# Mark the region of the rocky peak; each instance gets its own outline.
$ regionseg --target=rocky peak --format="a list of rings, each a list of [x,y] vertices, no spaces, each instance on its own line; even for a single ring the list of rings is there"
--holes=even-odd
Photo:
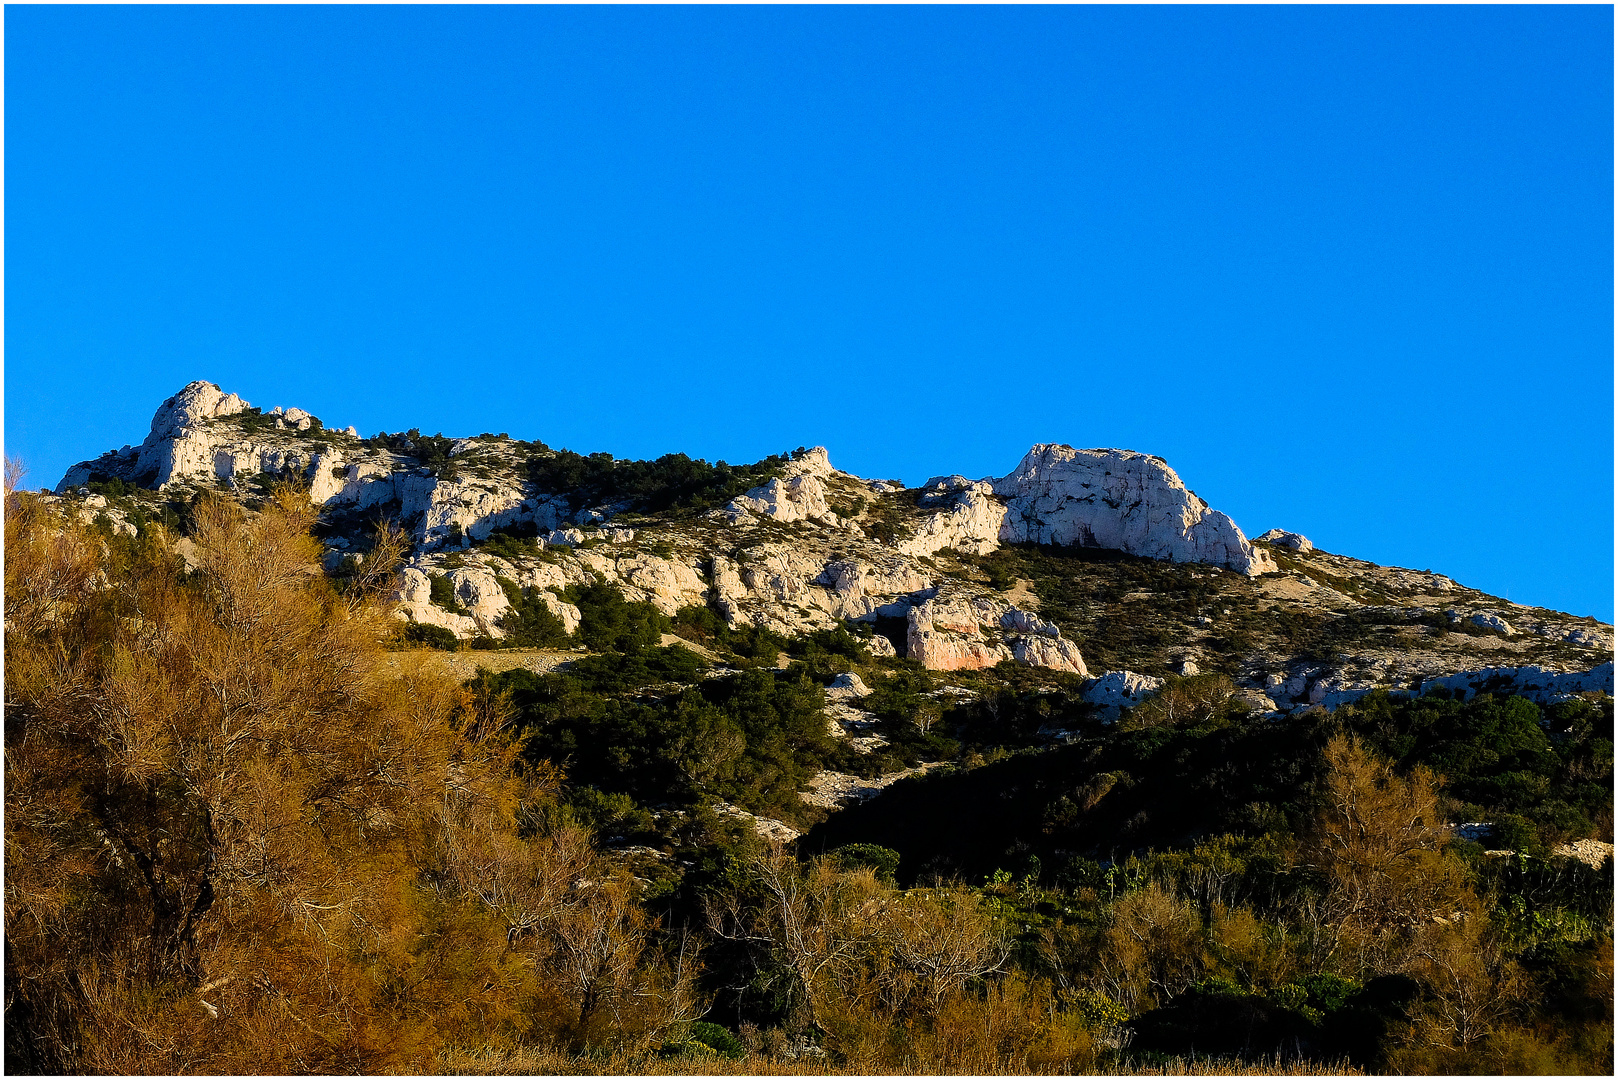
[[[1040,444],[1032,448],[1014,471],[994,484],[994,493],[1006,502],[1007,514],[999,539],[1112,549],[1173,562],[1197,562],[1220,566],[1251,576],[1276,571],[1275,563],[1266,553],[1254,549],[1234,522],[1191,492],[1161,458],[1132,451],[1112,449],[1079,450],[1062,444]]]

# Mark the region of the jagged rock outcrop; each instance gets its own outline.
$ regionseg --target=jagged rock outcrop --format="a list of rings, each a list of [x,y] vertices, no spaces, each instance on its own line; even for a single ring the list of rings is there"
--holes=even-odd
[[[667,615],[674,615],[683,607],[704,605],[708,589],[702,577],[693,567],[671,560],[648,554],[640,554],[616,557],[611,553],[597,549],[581,552],[578,557],[581,563],[611,580],[618,582],[626,598],[632,602],[648,602]]]
[[[833,472],[826,449],[822,447],[814,447],[797,456],[785,466],[781,476],[732,500],[723,512],[733,525],[743,521],[749,513],[782,523],[816,520],[840,527],[844,522],[829,508],[824,478]]]
[[[996,638],[986,638],[982,627],[998,623],[1005,607],[985,598],[956,598],[949,600],[930,598],[911,607],[907,617],[907,656],[932,670],[984,669],[1013,658],[1011,650]]]
[[[980,555],[989,553],[998,547],[1006,513],[1006,506],[994,497],[992,483],[988,481],[968,481],[958,476],[932,478],[924,485],[922,499],[945,507],[926,519],[914,536],[896,544],[897,550],[906,555],[926,556],[947,548]]]
[[[1128,670],[1109,672],[1085,685],[1081,695],[1083,700],[1104,709],[1116,710],[1136,706],[1163,687],[1165,679],[1139,674]]]
[[[418,567],[406,567],[401,572],[393,597],[399,613],[411,622],[446,629],[460,637],[474,637],[481,629],[476,621],[469,616],[447,611],[432,602],[430,576]]]
[[[1255,539],[1263,541],[1301,553],[1306,553],[1314,550],[1314,545],[1303,535],[1279,529],[1271,529]]]
[[[1554,612],[1511,605],[1428,571],[1380,567],[1320,551],[1298,534],[1272,529],[1256,549],[1227,517],[1209,508],[1158,458],[1132,452],[1037,445],[999,481],[942,475],[913,490],[836,471],[823,448],[796,453],[774,480],[705,515],[653,513],[609,484],[564,493],[537,487],[530,464],[551,451],[498,435],[440,441],[401,435],[366,440],[324,426],[304,409],[276,409],[265,415],[213,384],[198,381],[162,403],[144,442],[77,465],[62,482],[62,510],[124,534],[168,511],[155,499],[103,498],[80,489],[94,472],[149,488],[232,490],[251,503],[269,478],[299,478],[322,507],[323,566],[335,574],[367,557],[370,521],[384,517],[403,526],[412,543],[398,589],[399,614],[467,636],[502,636],[513,584],[576,628],[580,613],[560,595],[599,576],[671,616],[684,607],[708,607],[733,626],[756,625],[787,636],[851,623],[876,655],[908,654],[934,670],[985,667],[1006,661],[1086,675],[1078,643],[1031,609],[1053,581],[1023,583],[1004,593],[985,588],[980,570],[949,555],[989,554],[1003,542],[1097,545],[1161,559],[1218,565],[1252,576],[1274,568],[1268,551],[1285,549],[1290,572],[1250,583],[1195,571],[1186,579],[1212,591],[1195,612],[1153,609],[1149,593],[1118,592],[1088,560],[1079,576],[1104,591],[1071,594],[1050,608],[1065,625],[1085,634],[1120,601],[1143,614],[1153,631],[1114,663],[1144,672],[1190,674],[1192,659],[1213,658],[1244,634],[1254,639],[1237,690],[1264,711],[1336,706],[1378,688],[1408,693],[1424,681],[1496,669],[1529,670],[1533,686],[1611,654],[1610,628]],[[1233,602],[1325,619],[1344,648],[1328,665],[1303,654],[1240,612],[1226,624]],[[1143,683],[1113,694],[1103,680],[1097,692],[1115,708],[1138,698]],[[446,611],[432,604],[431,577],[447,577],[453,594]],[[628,510],[640,516],[626,524],[608,521]]]
[[[131,481],[143,481],[159,488],[170,481],[178,471],[182,473],[206,456],[211,465],[210,447],[188,445],[207,421],[244,412],[250,405],[235,394],[225,394],[213,383],[199,380],[190,383],[161,404],[154,415],[149,434],[139,447],[126,446],[92,461],[82,462],[70,469],[56,489],[59,493],[82,485],[96,473]]]
[[[1060,444],[1041,444],[1030,450],[1016,470],[994,484],[994,493],[1006,501],[1007,512],[1000,535],[1001,540],[1108,548],[1175,562],[1200,562],[1225,567],[1250,576],[1276,570],[1273,559],[1252,547],[1235,523],[1191,492],[1159,457],[1121,450],[1080,450]]]
[[[912,605],[907,615],[907,656],[932,670],[975,670],[991,667],[1005,660],[1079,674],[1088,675],[1082,656],[1074,643],[1060,637],[1060,629],[1034,615],[1010,607],[1002,601],[952,590],[948,595],[927,597]]]
[[[909,597],[932,587],[931,578],[920,573],[905,560],[886,559],[876,563],[853,559],[829,562],[813,581],[828,592],[822,604],[830,614],[838,618],[865,620],[881,615],[902,617],[910,606]]]
[[[1444,689],[1463,699],[1469,699],[1480,693],[1516,694],[1543,704],[1550,704],[1588,692],[1600,692],[1612,695],[1614,687],[1614,663],[1609,661],[1585,672],[1559,672],[1532,665],[1492,667],[1429,679],[1422,682],[1416,694],[1423,695],[1434,689]]]

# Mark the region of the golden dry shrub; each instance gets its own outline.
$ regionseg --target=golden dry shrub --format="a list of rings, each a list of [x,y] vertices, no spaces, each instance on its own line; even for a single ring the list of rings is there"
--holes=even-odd
[[[390,666],[382,644],[396,629],[379,600],[400,538],[385,531],[359,585],[339,594],[318,570],[319,545],[308,534],[316,512],[299,490],[280,488],[260,513],[206,496],[194,508],[194,571],[172,554],[174,538],[153,527],[137,541],[102,536],[35,497],[8,494],[6,509],[7,1050],[31,1071],[150,1073],[360,1071],[424,1068],[444,1045],[512,1043],[536,1035],[536,1003],[575,970],[573,1026],[592,1022],[602,1003],[627,1000],[656,983],[660,1005],[633,1018],[642,1029],[689,1013],[656,956],[643,958],[645,918],[624,899],[621,884],[580,885],[596,856],[578,833],[521,839],[517,822],[526,802],[549,797],[555,778],[541,768],[521,777],[502,701],[477,698],[445,678]]]
[[[1324,805],[1306,836],[1300,855],[1325,884],[1324,898],[1317,914],[1327,957],[1337,956],[1363,972],[1379,974],[1396,970],[1419,930],[1435,918],[1462,918],[1476,903],[1462,863],[1442,851],[1448,833],[1439,809],[1439,779],[1421,765],[1402,777],[1388,760],[1367,749],[1353,736],[1338,734],[1325,747]]]

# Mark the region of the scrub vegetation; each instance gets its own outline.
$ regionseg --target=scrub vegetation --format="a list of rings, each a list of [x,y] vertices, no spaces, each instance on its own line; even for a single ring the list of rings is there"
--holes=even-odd
[[[1612,700],[1575,700],[1545,709],[1519,698],[1385,697],[1277,721],[1250,716],[1221,673],[1183,679],[1109,726],[1078,701],[1076,679],[1018,668],[949,675],[976,696],[953,698],[912,661],[876,658],[844,628],[789,640],[687,608],[672,619],[599,583],[570,592],[584,619],[571,639],[533,603],[512,616],[522,642],[587,647],[567,668],[543,674],[517,669],[457,683],[398,645],[432,636],[392,620],[381,602],[405,543],[384,527],[341,588],[319,572],[314,510],[295,488],[275,487],[255,511],[207,493],[128,537],[6,490],[6,1051],[13,1071],[80,1073],[1289,1073],[1612,1073],[1612,874],[1551,853],[1564,839],[1612,835]],[[1048,613],[1123,655],[1154,628],[1070,620],[1036,549],[986,561],[986,573],[1039,584]],[[940,765],[831,816],[799,797],[817,771],[880,772],[925,761]],[[863,703],[887,744],[864,756],[827,732],[825,685],[853,670],[873,689]],[[676,463],[620,488],[601,480],[593,494],[702,503],[734,480]],[[1496,850],[1456,838],[1446,822],[1493,821]],[[761,838],[747,814],[806,831],[793,846]],[[1173,567],[1140,573],[1181,574],[1186,616],[1199,609],[1198,580]],[[172,552],[182,510],[190,563]],[[695,647],[660,644],[671,629]]]

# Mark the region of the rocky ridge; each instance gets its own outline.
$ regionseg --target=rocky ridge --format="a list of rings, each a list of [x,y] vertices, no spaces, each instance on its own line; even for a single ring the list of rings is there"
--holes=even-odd
[[[1276,712],[1338,705],[1373,690],[1514,688],[1550,700],[1565,694],[1611,691],[1611,627],[1559,613],[1512,604],[1426,571],[1381,567],[1319,550],[1304,537],[1278,528],[1250,541],[1234,522],[1191,492],[1161,458],[1131,451],[1036,444],[1004,478],[933,477],[917,489],[836,470],[823,447],[797,452],[767,481],[704,513],[649,512],[632,498],[598,500],[535,485],[528,466],[555,452],[494,434],[453,440],[332,430],[301,408],[260,411],[209,382],[193,382],[162,404],[144,441],[72,467],[55,490],[78,515],[132,531],[135,516],[212,490],[229,492],[251,506],[275,479],[299,480],[320,507],[330,573],[365,559],[375,522],[387,519],[405,527],[413,545],[393,597],[401,618],[470,638],[503,639],[515,599],[537,599],[571,632],[581,617],[566,592],[600,579],[668,614],[705,606],[730,626],[757,626],[788,636],[845,624],[863,635],[876,655],[906,656],[933,670],[980,670],[1004,663],[1093,679],[1085,697],[1103,711],[1133,706],[1169,677],[1199,670],[1228,673],[1240,692]],[[1021,560],[1042,567],[1011,590],[995,570]],[[1047,597],[1067,597],[1053,616]]]

